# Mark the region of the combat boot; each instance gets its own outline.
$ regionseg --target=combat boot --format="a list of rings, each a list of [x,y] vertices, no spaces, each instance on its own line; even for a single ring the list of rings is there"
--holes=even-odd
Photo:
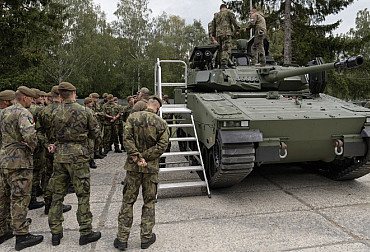
[[[125,251],[123,250],[127,249],[127,240],[126,242],[122,242],[117,238],[115,238],[114,243],[114,247],[122,251]]]
[[[9,230],[7,233],[0,237],[0,244],[4,243],[5,241],[11,239],[13,236],[14,238],[13,231],[14,230],[10,229]]]
[[[97,166],[94,160],[95,159],[90,159],[89,164],[90,168],[95,169],[97,168]]]
[[[52,246],[56,246],[60,245],[60,241],[63,237],[63,233],[59,233],[61,234],[52,234]]]
[[[114,152],[117,153],[122,153],[122,151],[118,148],[116,148]]]
[[[44,206],[44,202],[42,201],[39,202],[35,196],[33,196],[32,195],[31,200],[29,204],[29,210],[37,209],[42,207]]]
[[[63,213],[70,211],[72,208],[72,206],[70,205],[64,205],[63,203],[63,211],[62,209]],[[44,214],[47,215],[48,215],[51,205],[52,204],[45,204]]]
[[[101,232],[97,231],[97,232],[92,231],[89,235],[86,235],[80,236],[79,243],[79,245],[85,245],[89,243],[94,242],[100,239],[101,237]]]
[[[155,233],[152,233],[152,236],[149,240],[149,241],[143,243],[142,241],[141,245],[141,249],[146,249],[150,247],[156,240],[156,236]]]
[[[106,157],[108,155],[106,154],[102,151],[98,154],[104,157]]]
[[[102,159],[106,156],[104,156],[100,154],[96,154],[95,156],[94,154],[94,159]]]
[[[222,64],[220,67],[220,69],[228,69],[230,68],[226,65]]]
[[[33,246],[38,244],[42,242],[43,240],[43,236],[41,235],[33,235],[29,233],[25,235],[16,235],[16,239],[15,250],[19,251],[25,248]]]

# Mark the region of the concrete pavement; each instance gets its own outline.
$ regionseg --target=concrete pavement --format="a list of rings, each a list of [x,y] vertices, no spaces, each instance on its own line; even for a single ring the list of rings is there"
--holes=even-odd
[[[156,225],[154,229],[158,240],[147,251],[273,251],[300,251],[304,252],[339,251],[370,251],[370,175],[353,181],[341,182],[332,181],[296,165],[264,166],[257,169],[241,183],[231,188],[220,190],[212,190],[211,200],[199,189],[168,191],[160,192],[156,210]],[[118,251],[112,246],[117,230],[117,218],[121,203],[122,186],[120,183],[124,176],[123,166],[126,154],[109,153],[105,159],[97,161],[98,168],[91,171],[91,205],[94,230],[102,231],[102,238],[97,242],[83,246],[78,246],[79,234],[75,212],[77,208],[77,198],[73,193],[66,196],[65,203],[73,206],[72,211],[64,214],[64,237],[58,247],[51,246],[51,236],[43,209],[31,210],[28,215],[33,219],[30,231],[35,234],[44,234],[44,241],[38,245],[22,251]],[[140,251],[140,220],[142,200],[140,195],[134,209],[134,221],[128,251]],[[163,180],[181,180],[185,177],[196,180],[197,174],[186,173],[179,176],[174,174],[159,177]],[[14,251],[14,238],[0,245],[0,251]]]

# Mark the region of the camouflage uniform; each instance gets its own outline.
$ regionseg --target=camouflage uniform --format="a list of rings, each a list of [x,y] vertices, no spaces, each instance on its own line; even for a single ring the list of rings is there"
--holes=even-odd
[[[88,137],[93,139],[99,136],[100,132],[100,127],[91,110],[86,108],[71,100],[67,100],[53,112],[53,132],[55,132],[56,146],[54,157],[54,172],[52,176],[53,186],[53,191],[52,202],[48,217],[49,224],[52,234],[59,234],[63,232],[62,222],[64,221],[62,213],[62,203],[67,192],[67,187],[71,179],[78,199],[77,219],[80,227],[80,235],[89,235],[92,231],[92,214],[90,211],[90,186],[89,155],[87,145]]]
[[[212,30],[211,34],[215,37],[219,45],[220,65],[228,65],[229,58],[231,53],[232,45],[232,39],[235,31],[239,30],[240,28],[237,22],[234,14],[229,10],[225,8],[220,10],[220,12],[214,14],[214,17],[212,23]]]
[[[44,169],[45,163],[44,157],[45,155],[45,150],[41,141],[39,141],[33,154],[33,163],[34,167],[33,170],[32,191],[31,196],[35,199],[37,195],[37,191],[40,186],[41,179],[42,179],[45,168]],[[40,104],[32,104],[28,110],[32,113],[36,126],[39,115],[39,113],[44,109],[44,105]]]
[[[37,139],[33,117],[31,113],[19,103],[15,102],[14,105],[2,110],[0,121],[0,131],[2,136],[1,161],[1,180],[3,191],[0,195],[0,232],[7,232],[6,214],[10,209],[12,220],[11,226],[15,235],[25,235],[29,233],[29,223],[27,219],[28,206],[31,198],[33,160],[32,153],[35,149],[37,144]],[[1,237],[5,233],[0,233]]]
[[[141,99],[140,101],[136,102],[134,106],[132,108],[131,113],[138,112],[138,111],[142,111],[146,110],[147,105],[146,107],[146,105],[148,101],[145,99]]]
[[[118,219],[118,232],[117,237],[122,243],[128,240],[133,219],[133,206],[137,199],[140,186],[141,184],[144,203],[142,208],[141,227],[141,242],[147,242],[152,236],[152,232],[155,222],[155,201],[157,190],[159,166],[159,158],[166,149],[169,141],[169,132],[167,123],[150,109],[141,112],[133,113],[128,117],[124,132],[124,143],[127,153],[127,159],[124,167],[127,171],[124,183],[122,204]],[[145,167],[141,167],[134,163],[131,156],[138,156],[139,159],[144,158],[148,165]]]
[[[57,101],[52,101],[52,103],[48,105],[38,114],[38,118],[36,124],[37,136],[44,149],[45,157],[45,166],[44,179],[42,185],[43,185],[44,199],[46,205],[51,204],[52,196],[52,185],[48,185],[50,180],[53,172],[53,165],[54,155],[48,152],[47,149],[50,144],[55,142],[55,136],[52,125],[53,124],[52,119],[53,112],[62,104]]]
[[[264,18],[261,13],[255,12],[251,13],[248,28],[253,28],[254,30],[254,42],[251,48],[252,60],[251,64],[255,64],[258,62],[264,65],[266,64],[265,49],[264,51],[263,41],[266,37],[267,32],[266,27],[266,23]]]
[[[113,142],[116,150],[119,148],[118,145],[118,135],[115,130],[116,125],[120,122],[117,119],[113,122],[110,121],[113,119],[105,117],[104,124],[104,137],[103,141],[104,149],[105,153],[110,148]],[[113,117],[119,114],[120,114],[120,109],[119,105],[116,104],[111,102],[108,102],[103,106],[102,110],[104,114],[107,114],[113,116]]]
[[[101,119],[103,115],[102,116],[101,107],[99,104],[100,103],[94,103],[91,109],[93,110],[95,116],[99,123],[100,128],[102,129]],[[94,155],[99,155],[102,147],[102,134],[100,134],[94,141]]]

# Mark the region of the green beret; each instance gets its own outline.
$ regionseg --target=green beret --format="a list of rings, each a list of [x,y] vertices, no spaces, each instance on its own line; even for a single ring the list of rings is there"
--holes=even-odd
[[[43,91],[40,91],[40,96],[47,96],[47,93]]]
[[[46,94],[47,97],[52,97],[51,92],[49,92],[47,93]]]
[[[93,102],[92,98],[88,97],[87,96],[84,100],[84,104],[89,104],[89,103]]]
[[[59,89],[58,91],[59,86],[57,85],[55,86],[53,86],[51,90],[52,97],[53,96],[59,95]]]
[[[19,86],[17,90],[21,92],[23,95],[37,99],[38,98],[40,97],[34,92],[34,91],[29,88],[25,86]]]
[[[74,87],[71,83],[67,82],[63,82],[61,83],[60,83],[58,88],[59,92],[61,90],[72,91],[76,91],[75,85]]]
[[[114,96],[111,94],[110,93],[107,97],[107,99],[113,99]]]
[[[98,98],[101,96],[97,93],[91,93],[89,96],[92,98]]]
[[[36,99],[40,97],[40,90],[36,88],[31,88],[31,89],[36,95],[37,96]]]
[[[104,93],[102,97],[105,98],[108,96],[108,93]]]
[[[11,90],[5,90],[1,92],[0,93],[0,100],[5,101],[9,101],[15,99],[15,91]]]
[[[161,107],[162,107],[162,101],[158,95],[152,95],[154,96],[150,96],[149,99],[153,99],[158,101],[159,102]]]

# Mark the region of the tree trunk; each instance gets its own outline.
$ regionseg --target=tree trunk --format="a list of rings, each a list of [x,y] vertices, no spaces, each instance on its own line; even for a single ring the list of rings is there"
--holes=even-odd
[[[285,20],[284,39],[284,64],[291,64],[292,60],[292,41],[291,37],[292,31],[292,25],[290,11],[291,13],[291,0],[286,0],[285,3]]]

